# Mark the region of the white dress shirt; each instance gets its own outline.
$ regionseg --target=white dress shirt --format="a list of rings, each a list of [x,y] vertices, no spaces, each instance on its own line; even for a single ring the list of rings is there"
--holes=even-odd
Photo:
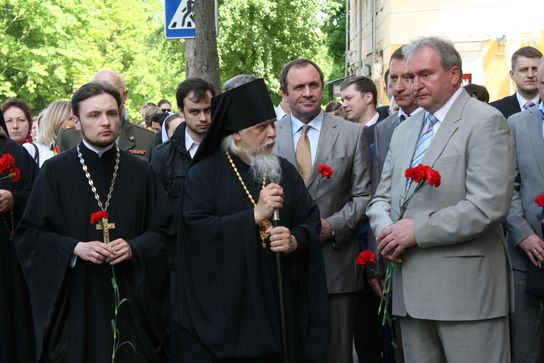
[[[185,132],[185,145],[186,149],[192,158],[193,158],[197,151],[200,144],[201,143],[195,142],[186,129]]]
[[[540,95],[538,93],[533,99],[529,100],[525,99],[519,92],[518,90],[516,93],[517,100],[520,106],[520,108],[523,112],[524,108],[522,107],[528,102],[532,102],[536,105],[539,104],[540,99]]]

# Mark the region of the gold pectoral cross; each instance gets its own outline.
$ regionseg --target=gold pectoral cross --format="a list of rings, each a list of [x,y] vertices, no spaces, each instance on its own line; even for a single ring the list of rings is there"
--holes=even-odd
[[[104,218],[97,222],[96,229],[98,230],[102,230],[103,232],[103,242],[107,244],[110,242],[110,238],[109,231],[116,228],[114,223],[109,223],[107,218]]]

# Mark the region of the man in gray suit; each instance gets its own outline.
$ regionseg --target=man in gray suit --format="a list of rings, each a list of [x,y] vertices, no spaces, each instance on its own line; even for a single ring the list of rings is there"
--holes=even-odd
[[[306,185],[307,190],[314,199],[320,210],[322,226],[320,237],[325,266],[331,313],[331,342],[325,362],[352,363],[353,325],[356,292],[363,287],[362,271],[354,264],[359,250],[356,235],[357,229],[366,221],[365,212],[370,197],[371,165],[365,127],[324,113],[321,109],[324,83],[323,73],[317,64],[309,60],[299,59],[286,64],[280,74],[280,85],[291,109],[291,114],[276,122],[277,136],[274,152],[288,160],[297,167]],[[327,164],[335,170],[330,179],[321,177],[317,169],[320,164]]]
[[[508,120],[513,132],[516,153],[517,169],[511,208],[507,218],[508,238],[508,249],[512,263],[514,277],[515,305],[515,312],[513,316],[513,339],[514,361],[518,363],[535,363],[544,361],[544,337],[542,325],[535,334],[534,331],[540,297],[525,293],[527,274],[529,263],[540,268],[544,263],[544,245],[541,218],[542,209],[534,201],[539,194],[544,193],[544,143],[543,132],[544,104],[540,103],[526,110],[511,116]],[[540,62],[538,69],[538,87],[541,99],[544,99],[544,57]]]
[[[461,86],[462,62],[452,43],[440,38],[431,37],[418,40],[405,47],[407,70],[411,78],[412,91],[418,105],[427,111],[400,125],[394,131],[378,188],[367,212],[382,256],[399,264],[393,275],[392,314],[400,317],[405,359],[406,363],[469,362],[510,362],[508,316],[510,305],[510,271],[501,223],[507,215],[512,195],[514,168],[512,136],[506,120],[497,110],[470,97]],[[414,191],[415,183],[407,183],[404,170],[419,162],[439,170],[442,178],[439,188],[425,187],[413,197],[403,218],[399,220],[401,201]]]
[[[389,146],[393,132],[398,125],[409,117],[422,111],[418,106],[416,101],[411,91],[411,88],[406,70],[405,56],[402,52],[402,46],[393,52],[390,58],[389,69],[389,82],[395,103],[398,105],[399,109],[376,126],[375,131],[375,155],[373,160],[372,181],[372,191],[375,191],[379,182],[384,163],[389,150]]]
[[[389,69],[389,83],[394,101],[400,108],[376,126],[374,142],[375,147],[372,172],[372,193],[374,194],[378,185],[385,160],[388,153],[392,135],[397,126],[413,115],[415,115],[422,111],[418,106],[416,100],[412,94],[410,81],[406,72],[406,66],[405,57],[402,51],[402,46],[393,52],[390,58]],[[378,258],[378,265],[374,271],[367,271],[368,282],[376,294],[380,297],[382,296],[382,288],[384,281],[384,274],[386,266],[386,259]],[[390,334],[386,329],[385,361],[393,361],[393,353],[397,362],[403,362],[400,329],[395,318],[394,327],[395,341],[400,348],[393,351],[389,336]],[[375,237],[370,235],[369,242],[371,249],[376,250]]]

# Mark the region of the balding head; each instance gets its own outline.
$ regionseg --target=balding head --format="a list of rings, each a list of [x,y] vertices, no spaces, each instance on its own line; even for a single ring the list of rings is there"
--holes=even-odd
[[[124,107],[124,105],[128,96],[128,91],[125,86],[124,82],[121,76],[117,73],[112,70],[106,69],[108,70],[102,70],[97,72],[93,77],[92,81],[97,82],[105,82],[111,85],[121,94],[122,98],[122,103]]]

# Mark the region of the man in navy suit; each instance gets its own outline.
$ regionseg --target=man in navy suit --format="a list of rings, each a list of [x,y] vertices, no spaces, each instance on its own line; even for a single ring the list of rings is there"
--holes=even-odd
[[[496,108],[507,118],[512,115],[540,103],[540,99],[537,87],[537,70],[539,61],[543,54],[536,48],[527,46],[519,49],[512,55],[510,77],[515,82],[517,89],[516,93],[490,103],[490,105]]]
[[[387,117],[387,115],[382,115],[377,112],[377,89],[375,84],[371,79],[364,76],[357,76],[346,79],[341,85],[342,104],[347,120],[363,125],[367,127],[367,134],[369,147],[374,141],[374,128],[381,120]]]

